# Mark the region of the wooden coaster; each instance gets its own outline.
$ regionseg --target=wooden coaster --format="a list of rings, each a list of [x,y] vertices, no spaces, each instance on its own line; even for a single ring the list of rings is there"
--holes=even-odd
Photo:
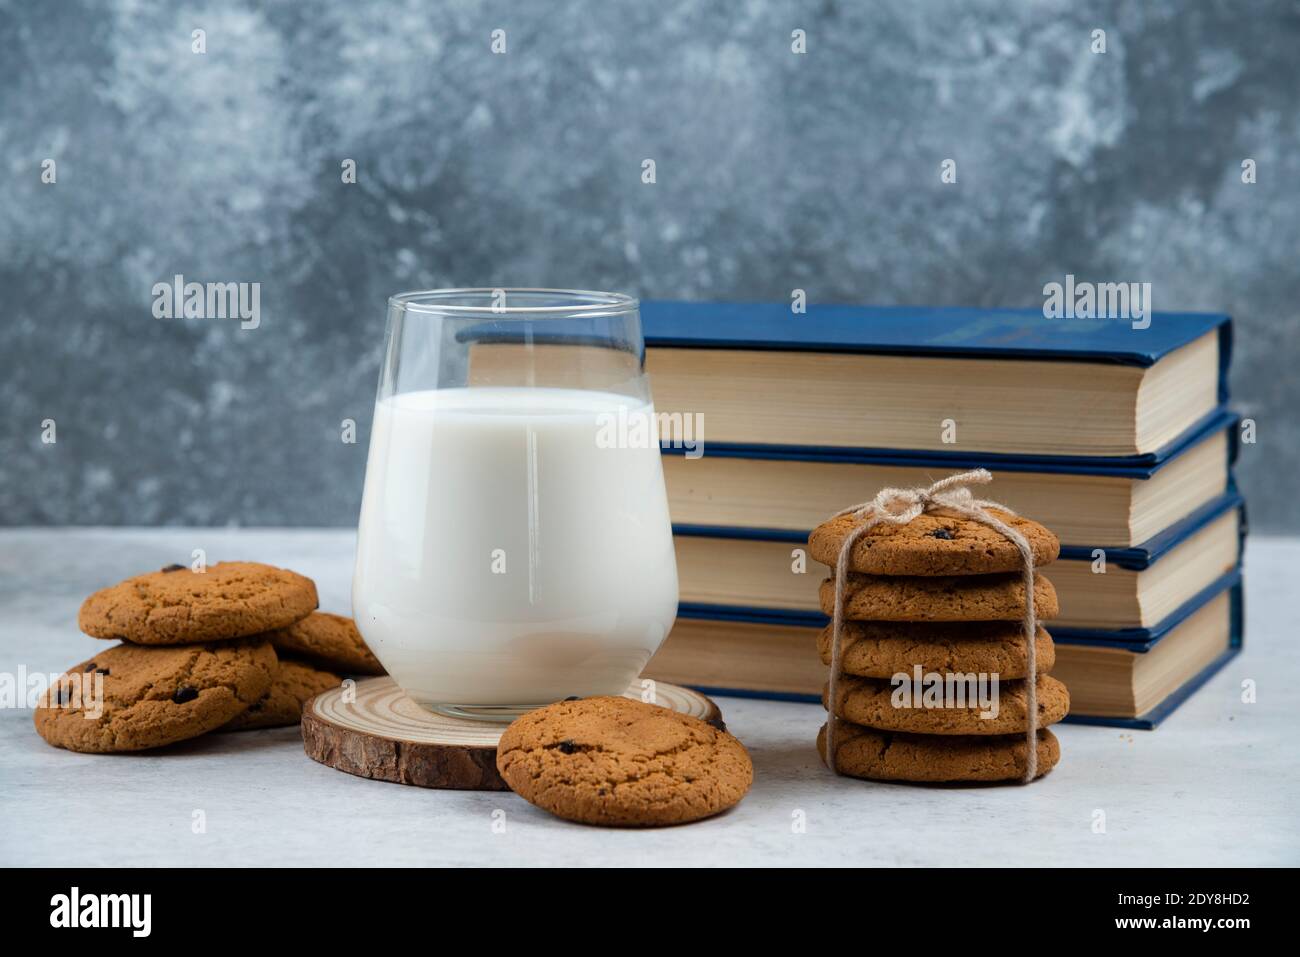
[[[375,677],[356,682],[354,702],[344,703],[342,686],[317,695],[303,710],[301,728],[306,754],[318,762],[361,777],[431,788],[480,790],[508,790],[495,765],[497,743],[506,725],[449,717],[427,711],[410,700],[390,677]],[[709,721],[721,721],[721,712],[710,698],[693,690],[662,682],[655,682],[656,704]],[[640,678],[631,685],[624,696],[640,701],[642,690]]]

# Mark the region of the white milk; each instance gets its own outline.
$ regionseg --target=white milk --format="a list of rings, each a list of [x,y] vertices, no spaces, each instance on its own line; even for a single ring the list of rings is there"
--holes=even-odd
[[[398,394],[376,404],[360,521],[353,593],[354,617],[367,642],[408,695],[425,706],[533,706],[575,695],[622,694],[664,640],[675,618],[678,586],[668,511],[657,442],[601,448],[602,426],[622,408],[631,416],[654,416],[653,406],[625,396],[575,389],[459,388]]]

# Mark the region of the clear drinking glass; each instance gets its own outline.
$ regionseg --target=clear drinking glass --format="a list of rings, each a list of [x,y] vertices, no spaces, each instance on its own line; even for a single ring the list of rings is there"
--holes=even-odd
[[[461,717],[508,720],[531,708],[575,695],[623,694],[661,644],[676,618],[678,582],[637,300],[619,294],[547,289],[453,289],[400,294],[389,299],[385,353],[374,414],[359,527],[353,594],[354,619],[366,641],[403,690],[422,707]]]

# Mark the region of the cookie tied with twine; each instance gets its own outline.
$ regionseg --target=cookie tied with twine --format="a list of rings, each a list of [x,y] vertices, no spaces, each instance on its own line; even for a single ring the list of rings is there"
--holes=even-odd
[[[1025,675],[1037,675],[1037,616],[1034,599],[1035,565],[1053,560],[1059,552],[1059,543],[1043,527],[1018,517],[1014,511],[997,502],[975,498],[970,487],[991,483],[993,475],[983,468],[949,476],[928,486],[908,489],[884,488],[872,500],[844,509],[832,516],[810,537],[810,550],[817,559],[827,561],[826,535],[839,539],[834,559],[834,599],[830,638],[830,672],[827,698],[832,705],[837,699],[837,682],[841,669],[847,581],[851,567],[871,563],[870,571],[876,571],[872,557],[859,549],[859,543],[874,529],[930,522],[947,512],[979,524],[996,535],[993,539],[1004,551],[1009,542],[1022,575],[1025,598],[1021,632],[1024,637]],[[1039,723],[1036,681],[1025,681],[1027,725],[1025,730],[1026,766],[1021,782],[1026,783],[1037,777]],[[825,731],[825,752],[829,768],[839,775],[835,714],[829,713]],[[988,541],[976,543],[987,556],[997,550]],[[982,571],[1012,570],[983,566]],[[954,552],[974,550],[956,546]],[[918,574],[917,569],[903,573]]]

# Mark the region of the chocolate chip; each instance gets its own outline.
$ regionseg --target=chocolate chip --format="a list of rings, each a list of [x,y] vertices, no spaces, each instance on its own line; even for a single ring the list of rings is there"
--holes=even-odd
[[[102,675],[109,676],[110,674],[110,669],[106,668],[96,668],[97,673]]]
[[[940,528],[930,533],[930,536],[942,540],[953,540],[953,536],[946,528]]]
[[[719,716],[715,718],[706,719],[706,723],[717,730],[725,733],[727,730],[725,723]]]
[[[566,702],[581,700],[580,696],[573,695],[567,697],[562,700]]]
[[[199,694],[198,690],[189,686],[184,686],[177,689],[172,696],[173,703],[182,704],[191,701],[197,698]]]
[[[88,672],[92,671],[96,669],[96,664],[92,661],[85,667],[84,672]]]
[[[60,686],[57,691],[57,704],[61,706],[71,702],[73,695],[73,689],[69,686]]]
[[[578,749],[574,741],[570,740],[564,740],[559,743],[558,747],[561,753],[568,755],[575,753]]]
[[[166,573],[184,570],[186,566],[179,564],[171,564],[162,568],[160,571]]]

